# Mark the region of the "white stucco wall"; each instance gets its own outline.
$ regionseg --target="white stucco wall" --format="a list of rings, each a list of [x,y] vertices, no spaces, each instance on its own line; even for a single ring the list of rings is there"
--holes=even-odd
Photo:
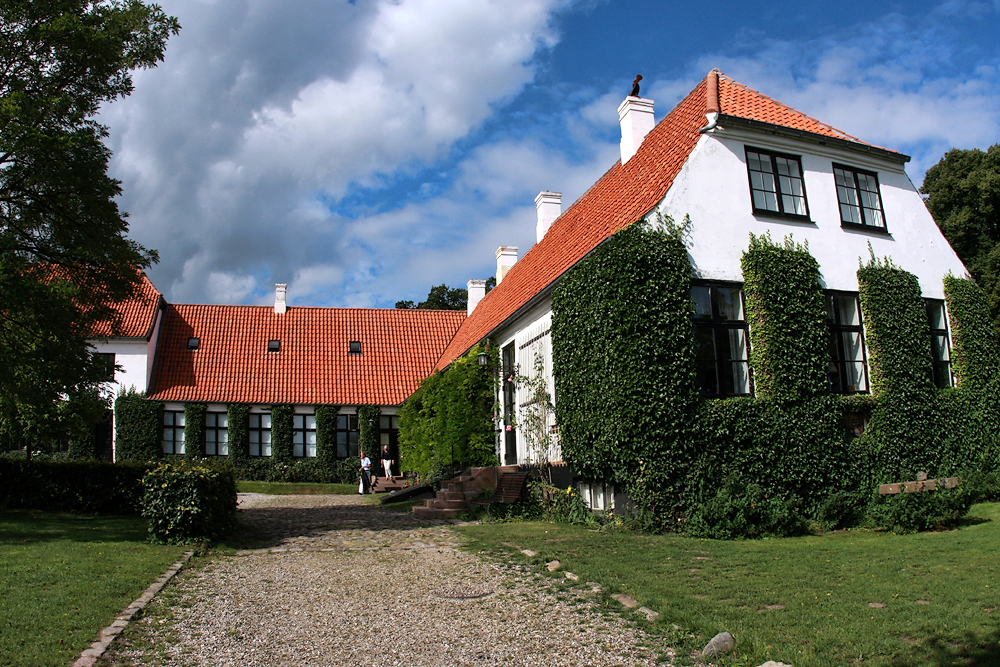
[[[697,278],[742,282],[740,259],[749,242],[749,235],[769,232],[776,243],[791,233],[797,242],[808,241],[810,251],[819,262],[825,289],[856,291],[858,262],[870,258],[868,243],[878,258],[889,256],[898,266],[918,276],[925,297],[943,299],[942,279],[949,271],[963,277],[967,271],[943,236],[900,164],[855,152],[771,135],[741,130],[726,130],[702,137],[658,208],[679,222],[687,213],[692,221],[689,248]],[[808,207],[812,224],[753,215],[745,155],[745,145],[801,156]],[[889,235],[842,228],[833,171],[833,162],[877,173]]]

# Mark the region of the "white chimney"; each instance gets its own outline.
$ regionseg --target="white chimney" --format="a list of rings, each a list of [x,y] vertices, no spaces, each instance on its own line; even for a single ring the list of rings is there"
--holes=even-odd
[[[644,138],[654,128],[654,100],[630,96],[623,101],[618,110],[622,136],[620,145],[621,151],[621,161],[623,165],[636,153]]]
[[[275,314],[283,314],[287,311],[286,300],[287,283],[276,283],[275,290],[275,299],[274,310]]]
[[[504,277],[517,261],[518,251],[518,246],[500,246],[496,252],[497,263],[496,278],[496,284],[499,285]]]
[[[561,214],[561,193],[546,191],[542,191],[535,197],[537,219],[536,228],[536,243],[541,241],[551,225]]]
[[[467,304],[467,315],[471,315],[481,300],[485,297],[486,291],[486,280],[480,279],[472,279],[467,282],[468,299]]]

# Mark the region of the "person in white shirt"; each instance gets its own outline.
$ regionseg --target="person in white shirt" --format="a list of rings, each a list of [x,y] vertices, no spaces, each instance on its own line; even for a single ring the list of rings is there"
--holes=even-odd
[[[359,494],[371,493],[371,482],[370,475],[371,461],[362,450],[360,453],[360,464],[361,479],[359,483]]]

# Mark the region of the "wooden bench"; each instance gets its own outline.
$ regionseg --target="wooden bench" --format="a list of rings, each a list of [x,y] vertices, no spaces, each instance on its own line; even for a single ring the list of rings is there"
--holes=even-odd
[[[490,496],[481,499],[469,500],[471,506],[485,506],[487,510],[487,515],[490,516],[490,508],[495,504],[512,504],[521,498],[528,479],[528,473],[523,472],[515,473],[502,473],[495,488]]]

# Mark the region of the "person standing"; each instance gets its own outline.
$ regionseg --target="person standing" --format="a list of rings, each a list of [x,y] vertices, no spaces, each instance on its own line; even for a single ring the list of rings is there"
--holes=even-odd
[[[370,458],[366,456],[365,452],[361,451],[360,454],[360,467],[361,479],[359,485],[359,494],[371,493],[371,481],[370,474],[371,462]]]
[[[387,444],[382,447],[381,460],[386,480],[391,480],[392,476],[391,468],[393,461],[392,456],[389,450],[389,445]]]

